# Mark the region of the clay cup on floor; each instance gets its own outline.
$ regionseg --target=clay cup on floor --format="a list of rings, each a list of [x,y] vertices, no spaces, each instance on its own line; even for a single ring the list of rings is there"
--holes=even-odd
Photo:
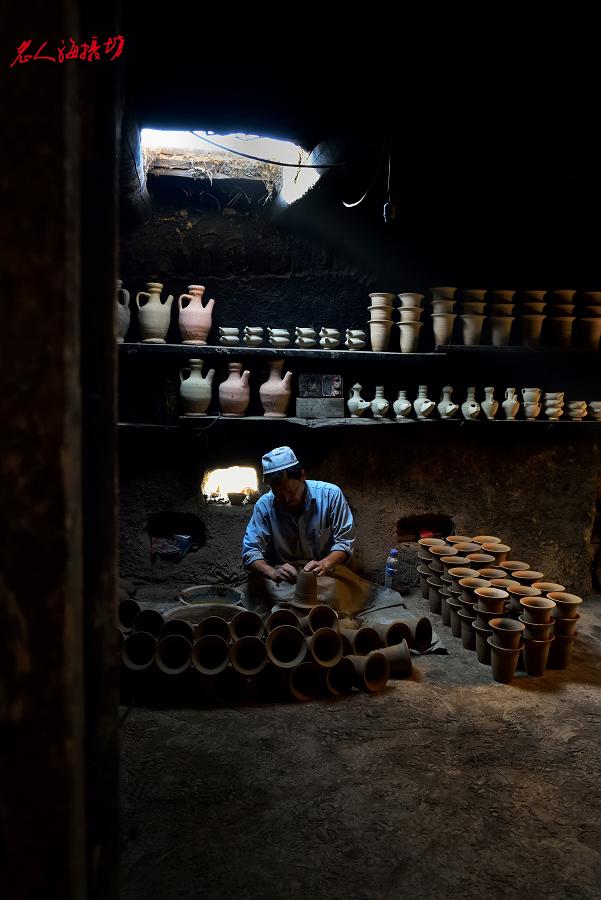
[[[527,622],[542,623],[547,623],[551,621],[552,610],[556,608],[555,600],[540,596],[538,597],[522,597],[520,601],[523,610],[522,615],[523,620]]]
[[[493,633],[493,644],[501,647],[514,649],[520,646],[522,634],[525,629],[524,623],[508,618],[496,618],[489,621],[489,627]]]
[[[556,603],[557,611],[553,614],[563,618],[575,618],[578,606],[583,602],[581,597],[577,595],[565,592],[560,592],[552,591],[547,594],[548,598]]]
[[[519,655],[523,648],[523,644],[516,648],[508,648],[496,646],[493,642],[493,637],[492,635],[486,639],[491,649],[491,663],[493,679],[498,682],[507,684],[511,682],[514,676],[517,665]]]

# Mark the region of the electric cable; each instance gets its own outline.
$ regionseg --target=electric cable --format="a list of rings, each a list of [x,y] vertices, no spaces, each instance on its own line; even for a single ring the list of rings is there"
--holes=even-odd
[[[328,169],[346,167],[351,164],[345,162],[328,164],[309,164],[293,163],[271,160],[260,157],[229,148],[198,134],[192,130],[190,133],[199,139],[221,149],[239,156],[268,164],[294,168],[323,169]]]

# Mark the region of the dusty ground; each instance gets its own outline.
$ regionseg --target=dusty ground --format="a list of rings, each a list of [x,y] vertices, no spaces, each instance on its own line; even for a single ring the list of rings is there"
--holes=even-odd
[[[358,694],[341,701],[176,710],[131,709],[122,725],[122,771],[123,899],[187,900],[201,897],[205,900],[306,900],[395,900],[402,897],[433,898],[529,897],[551,899],[601,897],[601,825],[599,817],[601,751],[601,597],[586,602],[571,668],[564,672],[548,672],[543,680],[520,676],[509,687],[493,683],[489,671],[432,617],[447,642],[450,655],[419,658],[411,680],[394,683],[381,695]]]

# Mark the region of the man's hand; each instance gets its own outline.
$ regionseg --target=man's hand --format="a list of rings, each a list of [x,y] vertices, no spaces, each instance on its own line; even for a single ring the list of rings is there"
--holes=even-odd
[[[273,574],[269,577],[277,584],[279,584],[283,581],[292,584],[296,583],[297,579],[297,572],[293,565],[289,563],[285,563],[273,568]]]
[[[327,574],[338,565],[342,564],[346,561],[347,555],[344,551],[339,551],[335,550],[321,560],[312,560],[305,565],[304,571],[311,572],[318,576]]]

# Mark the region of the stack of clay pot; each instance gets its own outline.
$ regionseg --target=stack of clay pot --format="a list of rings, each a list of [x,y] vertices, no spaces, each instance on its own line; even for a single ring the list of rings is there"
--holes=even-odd
[[[545,299],[547,292],[543,290],[526,290],[521,293],[521,300],[519,311],[520,339],[523,346],[534,349],[539,346],[542,329],[545,318],[544,312],[546,304]]]
[[[418,347],[419,335],[422,326],[421,318],[423,311],[421,305],[425,295],[415,293],[402,293],[398,295],[400,302],[399,313],[401,322],[397,323],[400,330],[400,346],[401,352],[406,353],[416,352]]]
[[[271,347],[284,348],[290,345],[290,335],[288,330],[283,328],[274,328],[268,327],[267,329],[269,336],[269,343]]]
[[[224,346],[237,346],[240,341],[239,327],[223,327],[219,326],[219,343]]]
[[[324,349],[334,349],[338,347],[341,339],[339,330],[329,327],[322,327],[319,333],[319,345]]]
[[[520,641],[525,627],[523,623],[510,618],[494,617],[488,623],[492,633],[487,639],[491,652],[491,662],[493,679],[498,682],[507,684],[511,682],[516,670],[520,654],[525,645]]]
[[[579,316],[577,323],[578,325],[578,342],[580,347],[598,350],[601,338],[601,292],[593,291],[589,292],[583,292],[580,296],[580,301],[578,310]]]
[[[490,292],[487,312],[492,346],[507,346],[510,342],[512,326],[514,321],[513,313],[514,307],[514,302],[513,302],[515,291],[511,290],[496,290]]]
[[[565,349],[570,347],[572,341],[573,327],[575,320],[574,311],[575,307],[574,300],[575,290],[567,291],[552,291],[547,294],[547,306],[546,311],[550,327],[550,333],[549,338],[553,345]]]
[[[587,405],[585,400],[572,400],[568,402],[568,417],[573,421],[580,421],[587,416]]]
[[[370,330],[371,351],[384,352],[388,350],[391,329],[392,325],[393,303],[396,295],[391,293],[369,293],[371,303],[368,309],[370,313],[370,318],[368,322]]]
[[[300,349],[311,349],[316,347],[318,340],[318,334],[312,326],[301,327],[297,326],[295,329],[295,334],[296,338],[295,343]]]
[[[245,326],[244,328],[243,341],[246,346],[253,347],[257,347],[261,345],[263,340],[263,328],[259,326]]]
[[[568,667],[577,630],[577,623],[580,617],[578,607],[582,602],[582,597],[564,591],[552,590],[547,593],[547,598],[556,603],[552,614],[553,618],[553,635],[554,639],[551,645],[548,663],[548,668],[563,669]]]
[[[468,289],[462,291],[462,296],[461,313],[460,317],[462,324],[463,344],[467,346],[472,346],[480,344],[484,320],[485,298],[487,291],[484,289]]]
[[[601,401],[590,401],[588,404],[588,410],[592,419],[595,421],[601,421]]]
[[[431,308],[431,315],[435,347],[447,345],[451,343],[454,324],[456,317],[453,311],[455,306],[455,296],[457,289],[453,287],[437,287],[429,289],[432,295]]]
[[[543,399],[544,405],[544,411],[546,418],[552,421],[556,421],[563,415],[564,399],[564,392],[545,392]]]

